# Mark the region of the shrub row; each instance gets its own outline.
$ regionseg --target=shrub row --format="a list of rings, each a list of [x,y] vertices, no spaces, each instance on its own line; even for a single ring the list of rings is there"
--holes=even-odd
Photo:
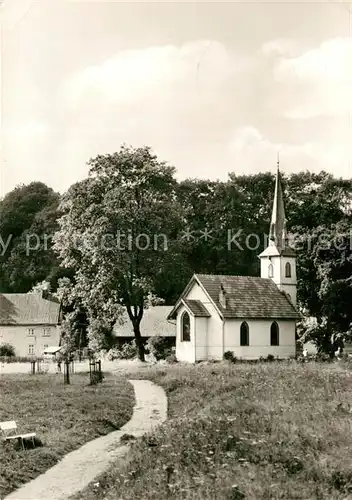
[[[155,359],[157,361],[170,359],[174,359],[173,349],[170,345],[170,339],[159,336],[149,338],[145,345],[146,353],[152,355]],[[134,339],[129,342],[124,343],[120,346],[113,348],[107,352],[107,359],[111,361],[123,359],[126,360],[134,359],[138,356],[138,352],[135,340]]]
[[[233,363],[240,362],[246,362],[250,361],[255,362],[272,362],[276,360],[277,359],[273,356],[275,355],[270,354],[265,358],[266,357],[261,357],[257,360],[245,360],[239,359],[235,356],[233,351],[226,351],[223,355],[223,359],[227,361],[229,361]]]
[[[35,361],[43,361],[43,358],[39,357],[29,356],[0,356],[0,363],[27,363]]]

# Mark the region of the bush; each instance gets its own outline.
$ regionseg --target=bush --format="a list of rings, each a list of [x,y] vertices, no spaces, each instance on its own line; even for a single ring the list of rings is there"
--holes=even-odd
[[[4,343],[0,345],[0,357],[14,357],[15,355],[15,351],[14,347],[10,344],[8,343]]]
[[[268,362],[273,362],[275,359],[274,355],[270,354],[268,354],[267,359]]]
[[[177,363],[177,359],[175,354],[173,353],[171,354],[170,355],[166,357],[166,362],[170,364],[172,364]]]
[[[223,359],[230,362],[234,363],[238,360],[237,359],[232,351],[226,351],[223,355]]]
[[[117,348],[110,349],[107,354],[107,358],[109,361],[125,359],[133,359],[137,357],[137,349],[136,345],[135,340],[130,341],[132,342],[127,342],[125,343],[121,346]]]
[[[329,354],[323,352],[319,352],[312,358],[317,362],[330,362],[333,360],[329,355]]]
[[[172,347],[170,346],[170,342],[168,338],[163,337],[159,336],[151,337],[147,340],[146,348],[150,354],[154,356],[157,361],[168,358],[172,353]]]

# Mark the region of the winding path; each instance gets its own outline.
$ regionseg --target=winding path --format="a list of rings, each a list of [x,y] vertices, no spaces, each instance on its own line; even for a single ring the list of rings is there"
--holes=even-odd
[[[123,434],[130,434],[138,437],[148,432],[167,419],[167,398],[162,388],[147,380],[130,380],[134,387],[136,402],[131,420],[118,430],[93,440],[87,443],[78,449],[68,454],[56,465],[49,470],[10,494],[3,500],[64,500],[82,490],[99,475],[105,471],[114,460],[125,455],[128,450],[128,445],[120,445],[120,439]]]

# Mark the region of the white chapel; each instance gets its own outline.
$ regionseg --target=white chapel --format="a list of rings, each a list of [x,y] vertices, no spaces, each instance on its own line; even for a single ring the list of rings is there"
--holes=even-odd
[[[257,359],[271,354],[276,358],[288,358],[296,355],[296,323],[300,316],[296,308],[296,252],[288,246],[283,193],[280,172],[277,168],[274,201],[269,236],[269,245],[259,256],[261,263],[261,277],[194,274],[168,316],[168,321],[176,321],[176,356],[179,361],[194,362],[204,360],[222,360],[225,352],[230,351],[239,359]]]

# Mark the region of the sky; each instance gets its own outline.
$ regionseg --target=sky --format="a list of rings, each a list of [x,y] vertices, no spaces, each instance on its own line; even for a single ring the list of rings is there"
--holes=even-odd
[[[136,2],[65,0],[4,0],[1,10],[1,143],[0,197],[17,185],[39,180],[61,192],[88,175],[87,161],[92,157],[117,151],[124,142],[135,147],[149,145],[161,159],[176,167],[179,180],[190,177],[226,180],[230,171],[238,174],[274,171],[279,151],[281,171],[289,172],[325,170],[348,179],[352,173],[352,4],[337,2],[176,2]]]

